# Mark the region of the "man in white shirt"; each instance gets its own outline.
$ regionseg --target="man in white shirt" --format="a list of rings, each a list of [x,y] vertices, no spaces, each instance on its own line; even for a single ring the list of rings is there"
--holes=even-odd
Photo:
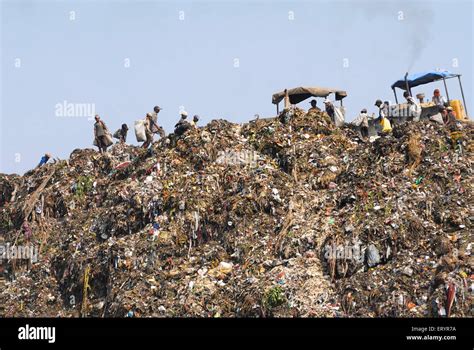
[[[417,121],[419,118],[421,114],[421,105],[417,103],[415,99],[411,96],[410,95],[408,91],[405,91],[403,95],[406,99],[408,104],[410,107],[409,108],[410,116],[413,117],[413,120]]]
[[[445,98],[441,95],[439,89],[435,89],[433,93],[432,102],[436,104],[437,106],[442,107],[444,106],[446,102]]]
[[[386,117],[384,105],[382,101],[383,100],[377,99],[375,103],[375,106],[378,107],[379,111],[378,116],[379,118],[384,117]]]

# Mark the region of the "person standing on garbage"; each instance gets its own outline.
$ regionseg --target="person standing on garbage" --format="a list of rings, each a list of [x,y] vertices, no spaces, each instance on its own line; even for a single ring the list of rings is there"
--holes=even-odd
[[[104,153],[107,149],[106,134],[108,131],[108,129],[105,123],[101,120],[99,115],[95,115],[94,134],[95,140],[100,153]]]
[[[316,99],[313,99],[310,101],[311,107],[308,111],[308,113],[315,112],[321,112],[321,109],[317,107],[317,103]]]
[[[37,167],[40,167],[46,164],[51,157],[51,154],[47,153],[41,158],[39,165],[38,163]]]
[[[450,106],[446,108],[446,120],[445,125],[452,131],[456,131],[457,129],[457,125],[456,127],[457,121],[457,119],[454,111],[452,107]]]
[[[453,107],[449,106],[447,107],[446,108],[446,109],[448,113],[448,117],[452,118],[452,119],[456,120],[456,114],[454,110],[453,111]]]
[[[352,123],[353,124],[357,126],[359,126],[362,138],[368,138],[369,134],[368,127],[369,127],[368,122],[368,118],[367,109],[363,108],[365,109],[362,109],[359,115]]]
[[[164,129],[158,125],[157,120],[158,115],[162,108],[158,106],[155,106],[154,108],[154,112],[150,113],[152,114],[152,118],[154,125],[152,128],[152,131],[159,134],[161,138],[165,138],[166,135]]]
[[[379,134],[380,136],[384,136],[389,134],[392,130],[392,127],[390,122],[384,112],[384,107],[383,102],[379,99],[375,101],[375,106],[377,106],[379,110],[378,116],[377,120],[381,128],[381,132]]]
[[[384,101],[383,106],[383,111],[385,116],[390,118],[390,105],[389,101]]]
[[[128,130],[129,130],[127,124],[123,123],[125,124],[122,124],[119,134],[119,139],[120,143],[124,143],[126,142]]]
[[[178,136],[183,135],[186,131],[190,129],[191,125],[186,119],[187,119],[187,112],[183,110],[180,114],[181,116],[180,120],[178,122],[175,126],[175,128],[174,133]]]
[[[335,125],[335,111],[334,106],[330,100],[329,99],[325,99],[324,102],[325,106],[325,110],[327,114],[328,114],[331,119],[331,120]]]
[[[405,91],[403,95],[406,100],[407,100],[407,104],[409,105],[409,111],[408,116],[411,117],[415,118],[419,118],[421,114],[421,105],[412,97],[408,91]]]
[[[392,127],[390,122],[387,117],[383,116],[382,116],[378,118],[379,124],[381,128],[380,136],[385,136],[391,133],[392,131]]]
[[[195,129],[197,128],[197,124],[199,120],[199,116],[198,115],[194,115],[193,120],[190,122],[191,126]]]
[[[383,107],[382,107],[384,115],[388,118],[391,124],[393,125],[394,121],[393,115],[392,115],[390,107],[390,102],[388,101],[384,101],[383,103]]]
[[[439,108],[439,112],[442,117],[444,124],[448,123],[447,122],[448,114],[446,108],[447,107],[442,106],[440,107]]]
[[[375,103],[375,105],[378,109],[378,118],[383,117],[381,116],[386,117],[384,105],[382,101],[383,100],[377,99]]]
[[[432,102],[436,105],[440,107],[444,106],[444,105],[446,102],[445,98],[441,95],[439,89],[435,89],[433,93]]]
[[[413,104],[417,104],[415,100],[410,94],[408,91],[405,91],[403,94],[404,97],[407,101],[407,103],[413,105]]]
[[[155,125],[153,121],[153,117],[152,113],[147,113],[144,125],[145,127],[146,140],[143,144],[142,147],[146,149],[150,146],[153,141],[153,133],[152,129],[153,125]]]

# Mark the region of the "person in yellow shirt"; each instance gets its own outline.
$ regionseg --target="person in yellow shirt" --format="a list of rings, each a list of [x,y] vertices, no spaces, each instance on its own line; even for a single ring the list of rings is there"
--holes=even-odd
[[[387,118],[383,115],[382,115],[378,118],[379,120],[379,124],[381,127],[381,129],[380,136],[384,136],[387,135],[392,132],[392,127],[390,122],[388,118]]]
[[[379,115],[377,119],[381,128],[381,132],[379,134],[380,136],[384,136],[390,133],[392,130],[391,124],[384,111],[384,105],[382,101],[383,100],[378,99],[377,101],[376,99],[375,105],[379,110]]]

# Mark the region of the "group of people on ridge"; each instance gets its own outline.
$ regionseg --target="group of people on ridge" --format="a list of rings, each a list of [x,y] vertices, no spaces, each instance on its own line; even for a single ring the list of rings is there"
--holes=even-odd
[[[129,127],[124,123],[112,136],[105,123],[101,119],[99,115],[95,115],[94,132],[94,144],[99,148],[99,152],[104,153],[113,142],[112,137],[118,139],[120,143],[126,143]],[[144,123],[146,139],[141,146],[146,149],[152,144],[153,140],[154,134],[158,134],[163,139],[166,135],[164,129],[157,124],[158,115],[163,108],[155,106],[152,113],[147,113]],[[432,101],[438,108],[444,124],[448,127],[455,127],[457,119],[454,110],[440,93],[439,89],[434,89],[433,94]],[[378,109],[378,116],[375,120],[380,127],[379,135],[384,136],[392,133],[392,125],[390,107],[389,101],[383,101],[377,98],[375,105]],[[193,128],[197,128],[197,124],[199,120],[199,116],[195,114],[191,122],[187,120],[188,113],[181,109],[179,122],[175,125],[174,132],[175,136],[181,136],[187,131]],[[360,127],[360,133],[363,138],[368,138],[369,134],[369,116],[365,107],[351,124],[353,124]],[[405,91],[403,95],[409,106],[421,111],[420,103],[424,103],[421,97],[419,103],[412,97],[408,91]],[[332,122],[335,123],[335,108],[331,100],[324,99],[325,111],[330,117]],[[310,102],[311,107],[307,112],[322,112],[313,98]],[[50,153],[46,153],[41,159],[38,168],[46,164],[51,157]]]
[[[392,131],[392,125],[393,121],[391,113],[389,101],[383,101],[377,98],[375,105],[378,110],[378,115],[375,120],[380,128],[379,136],[384,136],[390,134]],[[432,102],[436,106],[438,107],[439,114],[442,116],[444,125],[450,127],[456,123],[456,116],[454,110],[440,93],[439,89],[435,89],[433,93]],[[368,138],[369,134],[369,116],[366,109],[364,108],[352,123],[353,124],[360,127],[360,133],[363,138]],[[403,95],[406,100],[409,109],[412,109],[421,115],[421,108],[420,104],[424,102],[421,96],[419,103],[412,97],[408,91],[405,91]]]
[[[99,148],[99,152],[103,153],[106,152],[108,147],[113,143],[112,136],[120,141],[120,143],[125,143],[127,139],[128,128],[127,124],[122,124],[121,128],[116,131],[113,135],[111,135],[105,123],[101,119],[99,115],[95,115],[94,132],[94,144]],[[143,148],[147,148],[153,143],[154,134],[158,134],[163,139],[166,135],[164,129],[157,124],[158,115],[162,109],[161,107],[155,105],[153,112],[147,113],[144,122],[146,139],[142,145]],[[197,124],[199,120],[199,115],[194,115],[193,119],[190,123],[186,120],[188,115],[186,111],[182,110],[180,113],[180,119],[175,126],[174,134],[178,136],[183,135],[188,130],[192,128],[197,128]]]

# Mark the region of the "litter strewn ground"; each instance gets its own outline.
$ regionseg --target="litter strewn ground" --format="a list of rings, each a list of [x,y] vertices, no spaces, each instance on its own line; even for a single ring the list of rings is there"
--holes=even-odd
[[[21,175],[0,175],[0,238],[12,246],[36,248],[38,261],[3,259],[2,316],[119,317],[169,317],[173,316],[226,317],[447,317],[473,317],[474,310],[473,234],[474,230],[473,171],[473,126],[466,123],[456,143],[446,128],[429,121],[396,125],[391,136],[365,142],[350,128],[333,128],[326,114],[310,113],[296,109],[290,121],[284,124],[277,120],[258,120],[242,125],[216,120],[179,138],[171,136],[154,143],[150,150],[117,144],[104,156],[91,149],[76,149],[67,161],[55,162]]]

